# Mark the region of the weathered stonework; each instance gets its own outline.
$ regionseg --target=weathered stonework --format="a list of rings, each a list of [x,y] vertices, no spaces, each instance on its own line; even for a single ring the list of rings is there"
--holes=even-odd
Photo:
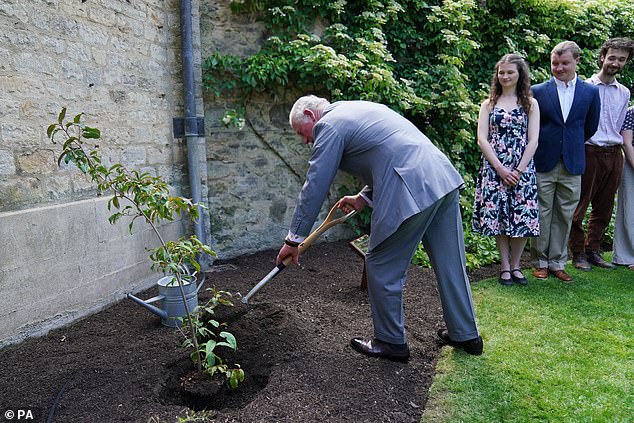
[[[82,186],[77,192],[73,190],[73,184],[48,183],[48,178],[58,178],[54,161],[55,152],[46,137],[45,128],[56,116],[62,106],[67,106],[69,114],[86,113],[85,122],[101,128],[104,140],[101,144],[104,156],[132,167],[143,167],[156,173],[162,165],[175,164],[174,156],[182,159],[183,144],[172,137],[172,120],[181,102],[180,82],[179,5],[178,0],[160,1],[125,1],[91,0],[86,2],[61,0],[41,1],[4,0],[0,9],[0,53],[4,58],[0,72],[0,90],[4,93],[0,108],[0,212],[19,210],[49,203],[94,196],[95,191]],[[29,183],[30,175],[38,175],[38,186],[33,195],[14,195],[11,188]],[[170,182],[179,185],[186,183],[184,179],[172,180],[173,176],[181,176],[181,172],[169,172]],[[52,186],[64,190],[60,192],[52,191]]]
[[[152,245],[151,233],[142,228],[130,235],[125,224],[113,227],[107,223],[106,197],[96,197],[95,185],[72,166],[55,163],[59,148],[51,144],[44,131],[65,105],[69,115],[85,112],[84,122],[103,131],[99,146],[105,166],[117,163],[166,178],[178,195],[189,195],[186,142],[173,136],[172,119],[183,115],[183,94],[180,34],[180,0],[1,0],[0,7],[0,231],[0,254],[0,346],[39,333],[85,315],[123,297],[125,292],[151,286],[156,276],[150,272],[145,248]],[[287,115],[295,96],[289,94],[284,102],[274,101],[272,94],[251,100],[248,111],[249,124],[242,131],[226,128],[220,121],[228,104],[215,99],[200,88],[202,59],[212,51],[246,55],[257,51],[263,36],[261,24],[231,13],[229,1],[192,0],[197,115],[204,115],[206,135],[197,154],[201,161],[202,201],[209,206],[202,219],[208,223],[206,231],[207,241],[222,259],[280,246],[286,233],[307,166],[309,149],[301,144],[288,127]],[[171,239],[192,232],[187,222],[179,221],[161,228]],[[347,231],[341,226],[326,233],[323,239],[335,239]],[[325,212],[340,196],[334,191],[324,205]]]
[[[303,145],[290,128],[288,122],[288,114],[296,97],[305,93],[286,93],[276,96],[272,94],[251,99],[247,111],[247,117],[253,127],[247,124],[242,130],[227,128],[221,122],[225,109],[233,107],[230,103],[221,102],[207,91],[204,95],[205,101],[205,121],[207,137],[207,166],[211,223],[212,244],[221,258],[267,249],[279,248],[287,232],[298,194],[303,184],[311,148]],[[259,23],[249,21],[247,17],[230,13],[229,0],[223,0],[201,10],[201,38],[204,52],[214,51],[242,56],[257,52],[263,36],[263,29]],[[359,187],[350,177],[340,176],[325,202],[319,219],[323,219],[330,208],[341,196],[338,191],[343,183],[353,191]],[[351,232],[345,225],[332,229],[324,235],[324,239],[338,239],[344,236],[351,237]]]
[[[186,150],[182,141],[172,136],[172,119],[182,114],[182,90],[179,0],[85,0],[2,0],[0,4],[0,161],[0,245],[0,303],[0,346],[46,330],[87,314],[123,297],[126,291],[137,290],[150,286],[160,276],[150,271],[146,248],[154,246],[156,241],[142,224],[131,235],[125,223],[113,226],[108,223],[107,196],[96,197],[95,185],[71,165],[58,168],[56,160],[60,147],[52,145],[46,135],[46,127],[54,121],[63,106],[67,106],[69,117],[84,111],[86,124],[100,128],[103,138],[99,143],[105,165],[121,161],[125,166],[165,177],[178,192],[187,191]],[[161,231],[171,239],[192,231],[185,220],[162,226]],[[194,13],[198,13],[199,1],[194,1]]]

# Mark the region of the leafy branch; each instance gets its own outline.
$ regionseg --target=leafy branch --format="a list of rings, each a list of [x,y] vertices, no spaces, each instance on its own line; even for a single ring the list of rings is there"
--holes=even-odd
[[[189,310],[183,287],[184,282],[192,283],[200,267],[197,257],[202,254],[216,255],[209,246],[203,244],[195,236],[183,237],[176,241],[165,241],[158,230],[158,223],[163,220],[172,221],[178,216],[187,214],[193,219],[199,218],[198,207],[205,207],[200,204],[194,204],[188,199],[171,195],[169,185],[160,177],[154,177],[145,172],[127,169],[118,163],[108,167],[103,165],[98,144],[88,145],[89,140],[97,140],[102,137],[99,129],[88,126],[81,122],[83,113],[78,114],[71,120],[66,120],[66,107],[59,113],[57,121],[47,127],[47,136],[53,144],[57,144],[57,137],[64,139],[61,144],[62,150],[57,161],[58,165],[72,163],[95,183],[100,194],[109,191],[112,195],[107,204],[108,210],[112,213],[108,220],[112,225],[125,216],[131,218],[128,228],[131,233],[135,221],[140,218],[149,225],[159,241],[159,246],[149,251],[153,269],[160,269],[163,273],[172,273],[178,285],[188,321],[194,320],[192,314],[195,310]],[[195,328],[190,325],[190,340],[197,358],[198,372],[202,371],[199,345]],[[195,269],[194,274],[190,273],[190,268]]]

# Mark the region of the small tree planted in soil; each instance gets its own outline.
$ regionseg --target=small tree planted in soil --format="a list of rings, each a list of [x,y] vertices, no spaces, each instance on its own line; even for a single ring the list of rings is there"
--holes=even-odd
[[[192,348],[192,359],[198,360],[203,356],[202,365],[203,371],[211,376],[218,374],[225,375],[229,388],[234,389],[244,380],[244,372],[237,363],[235,368],[230,368],[217,353],[217,347],[227,347],[235,351],[237,344],[234,335],[223,329],[228,325],[215,319],[215,309],[220,305],[233,306],[230,293],[226,291],[219,291],[215,289],[208,289],[212,295],[208,302],[199,308],[199,314],[184,323],[196,333],[195,339],[200,340],[197,347],[192,338],[186,337],[183,345],[188,348]]]
[[[173,283],[178,284],[186,315],[183,319],[181,332],[185,337],[184,346],[192,349],[192,357],[200,374],[204,372],[212,376],[217,373],[224,374],[231,389],[244,380],[244,373],[240,366],[229,368],[217,354],[216,347],[227,347],[235,351],[237,345],[235,338],[230,332],[217,330],[226,325],[211,318],[217,305],[233,305],[227,292],[213,290],[211,300],[197,310],[189,310],[182,284],[195,282],[195,275],[200,269],[198,258],[202,254],[216,255],[209,246],[202,243],[195,235],[183,237],[176,241],[164,239],[158,229],[158,225],[161,220],[173,221],[177,216],[188,215],[194,220],[199,217],[199,207],[205,207],[186,198],[170,195],[170,186],[159,176],[128,169],[118,163],[108,167],[102,163],[97,142],[101,137],[100,129],[87,126],[81,122],[83,113],[74,116],[73,120],[66,120],[66,107],[59,113],[57,121],[48,126],[47,135],[53,144],[57,144],[56,136],[62,138],[62,150],[58,158],[58,165],[72,163],[95,183],[100,194],[106,192],[112,195],[106,206],[112,213],[108,221],[113,224],[123,217],[131,217],[128,230],[132,231],[134,223],[139,218],[148,224],[159,241],[159,246],[148,250],[152,264],[150,268],[174,275]],[[192,267],[195,273],[190,273]]]

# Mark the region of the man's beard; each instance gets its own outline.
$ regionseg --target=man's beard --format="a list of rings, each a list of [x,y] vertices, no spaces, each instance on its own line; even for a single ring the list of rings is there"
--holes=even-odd
[[[605,74],[612,76],[614,76],[618,74],[623,69],[616,67],[608,66],[603,69]]]

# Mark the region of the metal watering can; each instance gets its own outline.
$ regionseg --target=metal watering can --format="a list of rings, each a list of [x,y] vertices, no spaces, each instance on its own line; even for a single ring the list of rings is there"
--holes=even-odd
[[[178,282],[174,276],[167,276],[158,280],[159,295],[144,301],[135,296],[130,293],[126,294],[128,298],[143,306],[161,318],[161,323],[166,326],[171,327],[177,327],[181,325],[181,320],[178,318],[183,318],[187,316],[185,305],[183,302]],[[195,276],[185,276],[182,280],[183,286],[183,290],[189,312],[193,314],[198,304],[198,293],[204,282],[204,278],[197,287]],[[160,308],[150,304],[160,300]]]

